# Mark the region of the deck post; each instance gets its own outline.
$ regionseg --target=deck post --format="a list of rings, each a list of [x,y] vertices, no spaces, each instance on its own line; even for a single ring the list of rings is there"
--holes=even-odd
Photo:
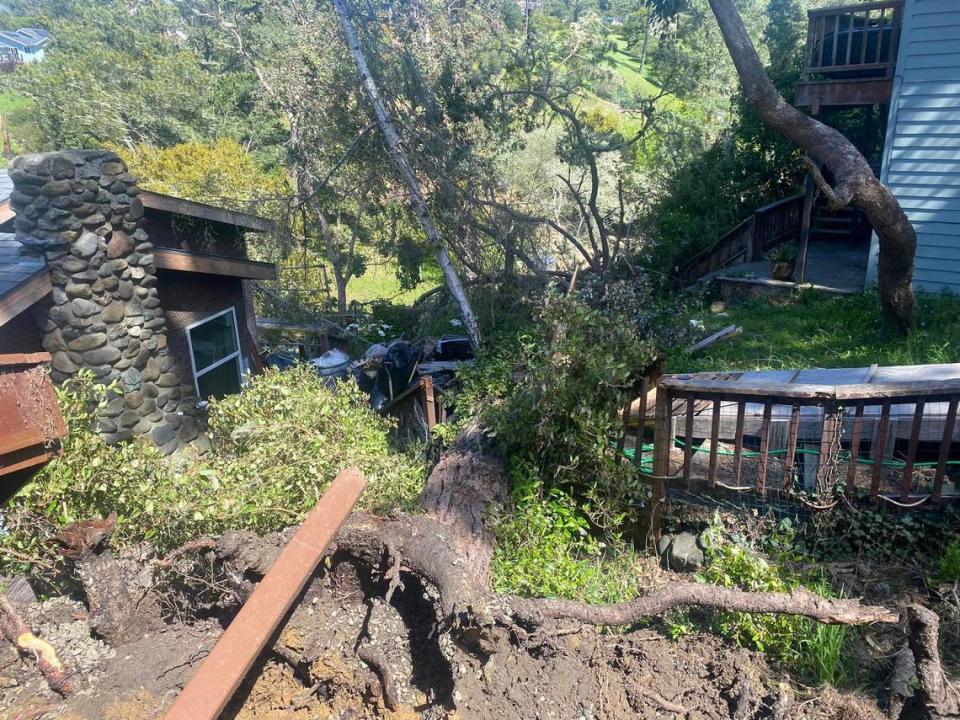
[[[669,389],[658,383],[656,395],[655,425],[653,459],[653,487],[651,501],[650,537],[655,545],[659,542],[662,522],[663,509],[666,499],[666,478],[669,474],[670,458],[670,452],[673,444],[672,429],[672,407],[671,394]]]
[[[816,188],[812,178],[808,173],[805,178],[805,191],[801,219],[801,223],[795,280],[797,285],[804,283],[806,267],[812,212],[816,194]]]

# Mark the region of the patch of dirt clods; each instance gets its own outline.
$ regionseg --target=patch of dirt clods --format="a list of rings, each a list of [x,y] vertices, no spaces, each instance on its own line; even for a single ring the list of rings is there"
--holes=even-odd
[[[711,635],[672,640],[649,629],[616,636],[568,623],[547,624],[531,635],[519,629],[499,636],[489,657],[462,648],[455,635],[436,626],[433,590],[405,572],[387,604],[382,581],[370,579],[368,569],[335,560],[310,585],[271,647],[260,659],[223,716],[224,720],[413,720],[520,718],[535,720],[612,720],[622,718],[682,718],[689,720],[833,719],[844,720],[880,718],[875,704],[831,691],[802,697],[772,671],[760,655],[729,646]],[[81,605],[57,599],[58,622],[45,624],[39,609],[29,611],[37,627],[62,643],[63,653],[89,676],[87,688],[43,717],[73,720],[147,720],[161,716],[223,631],[213,620],[173,625],[113,649],[92,637]],[[0,689],[0,720],[10,720],[55,699],[25,664],[21,673],[34,693],[13,698]]]

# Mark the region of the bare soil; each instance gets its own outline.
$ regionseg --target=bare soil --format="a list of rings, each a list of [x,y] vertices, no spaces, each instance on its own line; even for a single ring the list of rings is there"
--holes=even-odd
[[[486,657],[459,647],[448,633],[437,631],[429,591],[410,575],[386,605],[382,591],[345,560],[322,571],[309,587],[275,641],[246,680],[223,717],[227,720],[427,719],[510,718],[593,720],[621,718],[686,718],[690,720],[746,720],[754,718],[806,718],[865,719],[882,717],[874,701],[834,692],[800,691],[767,664],[761,655],[730,646],[713,636],[694,636],[675,641],[650,628],[617,635],[570,623],[547,624],[535,633],[510,639],[511,648]],[[0,719],[44,718],[72,720],[124,720],[160,718],[221,633],[221,626],[212,620],[170,624],[131,643],[112,648],[92,637],[82,604],[56,598],[24,611],[39,632],[56,644],[64,660],[80,670],[86,687],[77,695],[63,702],[49,691],[33,667],[18,660],[9,646],[0,647]],[[381,676],[357,656],[361,646],[374,650],[383,658],[399,702],[393,710],[386,708]]]

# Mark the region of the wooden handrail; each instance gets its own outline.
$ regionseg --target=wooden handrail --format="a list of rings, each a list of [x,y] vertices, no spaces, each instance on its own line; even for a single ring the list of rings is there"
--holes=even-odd
[[[684,266],[680,274],[684,283],[688,284],[713,271],[729,265],[741,259],[748,262],[769,249],[776,242],[780,242],[788,236],[800,231],[804,193],[798,193],[767,204],[755,210],[752,214],[725,233],[709,247],[700,252]],[[772,223],[781,215],[784,220],[784,226],[780,232],[769,237],[756,232],[758,227],[763,229],[768,221]],[[790,223],[791,215],[797,210],[796,223]]]
[[[712,399],[716,397],[731,398],[744,398],[757,397],[795,401],[807,401],[811,404],[819,404],[826,400],[847,401],[866,401],[875,400],[878,405],[885,399],[921,399],[928,400],[943,397],[949,397],[960,393],[960,379],[921,381],[905,383],[867,383],[843,385],[803,384],[786,384],[777,382],[759,381],[748,382],[676,377],[663,377],[659,386],[685,396]]]

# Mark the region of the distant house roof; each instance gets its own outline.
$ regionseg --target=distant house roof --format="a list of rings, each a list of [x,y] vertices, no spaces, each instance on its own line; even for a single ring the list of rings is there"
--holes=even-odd
[[[47,45],[51,41],[51,36],[48,31],[38,28],[22,28],[18,30],[0,30],[0,47],[5,47],[20,50],[35,49],[39,49]]]

